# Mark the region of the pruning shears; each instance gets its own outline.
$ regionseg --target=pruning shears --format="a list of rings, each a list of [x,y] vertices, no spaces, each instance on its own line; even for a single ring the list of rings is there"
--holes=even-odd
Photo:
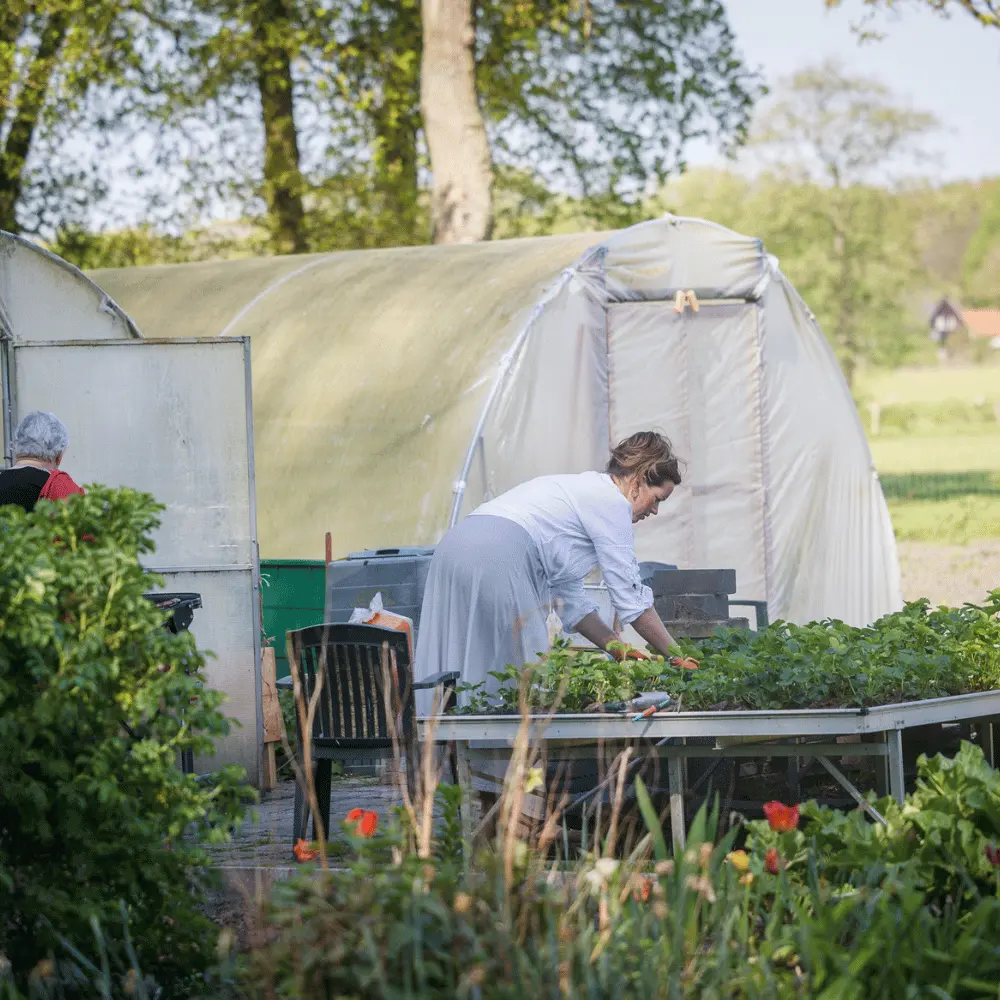
[[[671,698],[668,696],[662,700],[651,705],[641,712],[633,716],[632,722],[639,722],[651,716],[657,712],[667,707],[671,702]]]

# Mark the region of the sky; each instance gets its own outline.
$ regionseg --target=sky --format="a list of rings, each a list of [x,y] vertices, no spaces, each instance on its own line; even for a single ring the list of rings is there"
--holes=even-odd
[[[760,70],[772,89],[782,77],[831,57],[839,59],[853,72],[878,78],[914,109],[933,113],[943,124],[940,134],[926,142],[928,150],[937,154],[934,164],[924,166],[931,179],[940,182],[1000,175],[1000,30],[984,27],[960,9],[948,19],[924,9],[922,3],[901,3],[899,15],[881,16],[876,23],[886,38],[860,44],[850,26],[859,20],[864,9],[861,0],[846,0],[839,9],[826,10],[823,0],[724,0],[734,34],[748,64]],[[688,159],[691,166],[719,163],[716,153],[707,147],[690,148]]]

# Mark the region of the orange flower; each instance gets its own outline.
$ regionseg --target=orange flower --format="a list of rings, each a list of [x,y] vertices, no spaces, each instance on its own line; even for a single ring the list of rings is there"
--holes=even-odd
[[[778,832],[792,832],[798,827],[800,817],[798,805],[788,806],[778,801],[771,801],[763,805],[764,813],[772,829]]]
[[[647,876],[639,875],[633,876],[632,891],[633,898],[638,902],[644,902],[648,901],[651,890],[651,881]]]
[[[309,842],[299,837],[293,849],[294,856],[299,863],[303,863],[312,861],[319,857],[319,850],[310,847]]]
[[[354,826],[353,835],[366,838],[370,838],[376,833],[378,817],[376,812],[355,808],[348,813],[345,819],[346,823]]]
[[[767,850],[765,857],[765,867],[768,872],[775,875],[779,874],[779,868],[784,866],[784,862],[780,857],[777,850],[772,848]]]

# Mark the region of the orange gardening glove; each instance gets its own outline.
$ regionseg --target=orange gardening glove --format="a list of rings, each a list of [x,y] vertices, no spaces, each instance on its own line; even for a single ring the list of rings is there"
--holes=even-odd
[[[674,657],[670,659],[671,665],[679,669],[692,670],[698,669],[700,665],[698,661],[691,657]]]
[[[637,660],[649,660],[650,658],[647,654],[639,650],[629,648],[625,649],[616,646],[615,648],[610,648],[606,650],[617,662],[621,662],[626,659]]]

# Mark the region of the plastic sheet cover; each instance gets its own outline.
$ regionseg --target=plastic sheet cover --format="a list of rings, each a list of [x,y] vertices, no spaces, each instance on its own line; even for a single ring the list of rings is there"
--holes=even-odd
[[[265,557],[319,557],[324,531],[332,530],[337,554],[363,548],[434,543],[452,521],[488,498],[535,475],[603,467],[612,443],[640,428],[655,427],[669,434],[684,461],[684,481],[657,517],[636,526],[638,557],[696,568],[735,567],[739,597],[769,601],[771,617],[803,622],[830,616],[861,625],[901,606],[899,572],[891,523],[857,412],[833,355],[808,309],[758,241],[704,221],[667,217],[621,231],[442,248],[422,248],[98,272],[93,277],[129,312],[147,336],[249,334],[253,347],[255,431],[261,548]]]

